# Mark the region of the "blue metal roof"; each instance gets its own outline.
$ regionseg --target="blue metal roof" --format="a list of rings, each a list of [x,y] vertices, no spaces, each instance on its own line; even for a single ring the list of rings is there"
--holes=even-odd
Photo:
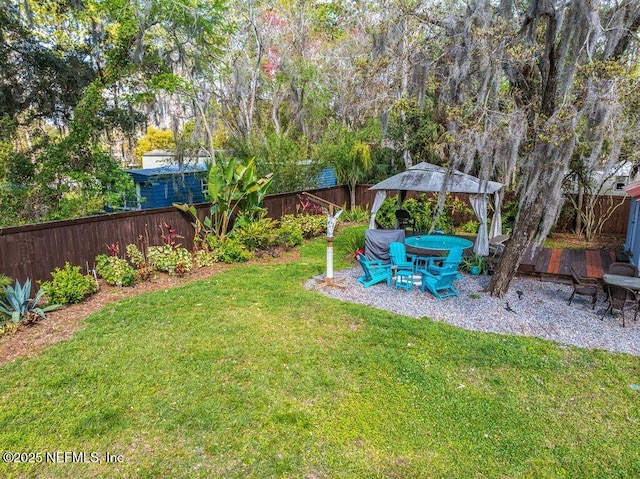
[[[209,167],[205,164],[190,164],[182,165],[173,164],[155,168],[124,170],[130,174],[150,177],[155,176],[162,176],[173,175],[183,173],[187,174],[194,173],[206,172]]]

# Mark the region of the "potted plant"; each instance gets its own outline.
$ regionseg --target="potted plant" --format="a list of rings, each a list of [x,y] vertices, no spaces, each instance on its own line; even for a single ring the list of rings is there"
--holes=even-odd
[[[462,268],[466,271],[473,275],[483,274],[487,274],[488,268],[486,261],[484,257],[475,253],[473,255],[467,258],[463,259],[463,263]]]

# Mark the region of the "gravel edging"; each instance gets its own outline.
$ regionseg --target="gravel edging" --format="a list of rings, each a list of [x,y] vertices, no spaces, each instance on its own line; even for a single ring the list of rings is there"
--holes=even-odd
[[[626,328],[622,327],[621,317],[608,315],[600,321],[607,308],[604,293],[600,293],[595,310],[591,310],[591,298],[576,295],[570,307],[567,302],[572,290],[570,285],[528,278],[516,277],[511,283],[508,293],[502,298],[494,298],[484,291],[491,277],[486,275],[472,276],[467,274],[453,283],[460,296],[439,300],[428,292],[422,293],[418,286],[409,291],[397,290],[382,283],[366,288],[356,281],[362,273],[359,267],[334,272],[334,279],[346,288],[327,287],[317,289],[327,296],[349,302],[362,304],[413,318],[432,318],[469,330],[503,334],[537,337],[569,345],[592,349],[597,349],[640,356],[640,321],[634,322],[630,312],[626,317]],[[306,288],[317,288],[321,277],[308,280]],[[514,312],[507,311],[507,303]],[[522,292],[520,300],[517,291]]]

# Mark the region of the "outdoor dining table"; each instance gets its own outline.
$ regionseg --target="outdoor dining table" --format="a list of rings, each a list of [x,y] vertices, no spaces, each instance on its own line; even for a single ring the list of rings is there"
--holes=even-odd
[[[633,277],[621,275],[609,274],[602,274],[602,279],[604,284],[612,285],[626,288],[630,289],[634,291],[640,291],[640,277]]]
[[[464,249],[472,247],[473,243],[467,239],[455,236],[436,234],[429,235],[419,235],[407,237],[405,240],[406,245],[415,249],[439,252],[445,252],[455,247],[460,247]]]

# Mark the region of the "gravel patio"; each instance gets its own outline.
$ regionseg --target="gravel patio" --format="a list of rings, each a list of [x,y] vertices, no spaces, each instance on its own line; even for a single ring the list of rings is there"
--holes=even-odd
[[[576,295],[570,307],[567,302],[572,290],[570,285],[540,280],[528,277],[515,277],[505,298],[495,298],[483,291],[490,281],[490,275],[473,276],[466,274],[454,284],[460,296],[439,300],[428,292],[422,293],[417,286],[408,292],[389,287],[382,283],[365,289],[357,280],[363,270],[359,267],[335,272],[334,278],[346,288],[328,287],[317,288],[325,295],[345,301],[359,303],[414,318],[428,317],[470,330],[502,334],[538,337],[578,347],[624,353],[640,356],[640,325],[627,315],[626,328],[622,327],[621,317],[608,315],[600,321],[607,307],[604,293],[600,294],[595,310],[591,309],[590,298]],[[319,283],[315,277],[306,284],[310,288],[316,287]]]

